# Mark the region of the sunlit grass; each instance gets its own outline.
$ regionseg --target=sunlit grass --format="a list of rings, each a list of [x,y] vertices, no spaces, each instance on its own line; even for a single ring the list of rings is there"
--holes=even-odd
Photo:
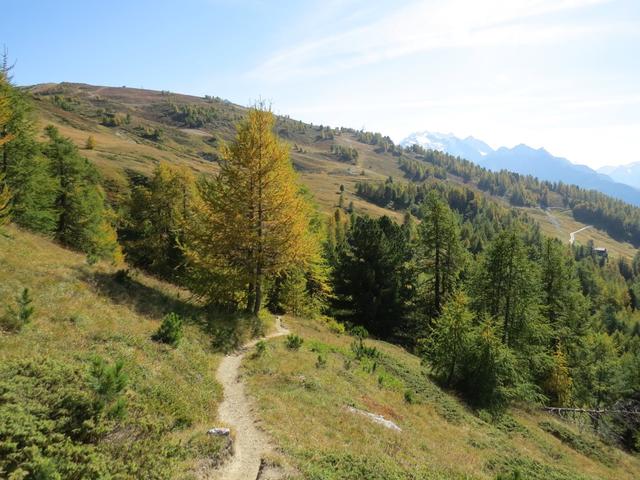
[[[354,360],[350,347],[351,337],[334,335],[317,322],[285,318],[286,325],[305,340],[299,351],[287,350],[282,339],[270,341],[265,356],[245,360],[245,374],[263,426],[277,441],[287,460],[307,478],[353,478],[345,463],[337,460],[349,454],[351,463],[372,471],[383,472],[390,478],[493,478],[500,473],[510,473],[517,467],[525,479],[570,478],[626,479],[638,478],[640,460],[616,450],[611,450],[616,463],[611,467],[578,453],[539,427],[539,421],[551,418],[542,413],[513,410],[500,422],[491,424],[482,420],[455,397],[443,391],[427,378],[418,358],[384,342],[368,341],[382,353],[379,359]],[[385,428],[347,410],[348,405],[382,415],[398,424],[404,430],[400,433]],[[316,366],[318,354],[326,355],[327,363],[323,369]],[[404,392],[408,389],[413,390],[415,402],[406,403]]]

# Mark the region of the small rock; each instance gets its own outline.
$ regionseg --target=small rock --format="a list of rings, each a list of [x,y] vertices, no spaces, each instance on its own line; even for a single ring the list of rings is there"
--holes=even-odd
[[[369,418],[375,423],[382,425],[386,428],[400,432],[403,430],[396,424],[393,421],[386,419],[381,415],[376,414],[355,408],[351,406],[347,406],[347,410],[352,413],[358,414]]]
[[[208,435],[221,436],[229,436],[230,434],[230,429],[226,428],[213,428],[207,431]]]

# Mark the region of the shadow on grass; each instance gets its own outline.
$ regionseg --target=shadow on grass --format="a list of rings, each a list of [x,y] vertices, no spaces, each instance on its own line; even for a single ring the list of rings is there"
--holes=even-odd
[[[239,312],[225,312],[211,306],[199,305],[188,299],[179,297],[143,283],[127,271],[122,270],[112,273],[96,271],[90,271],[85,268],[78,268],[80,279],[90,285],[97,293],[110,299],[114,304],[127,305],[140,315],[159,319],[172,312],[181,316],[185,322],[196,325],[205,333],[211,337],[211,345],[214,351],[227,353],[236,349],[242,344],[241,338],[245,336],[254,337],[263,334],[263,326],[260,320],[250,315]]]

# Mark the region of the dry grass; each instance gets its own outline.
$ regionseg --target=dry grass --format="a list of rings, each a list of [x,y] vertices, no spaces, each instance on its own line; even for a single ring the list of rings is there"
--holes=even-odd
[[[374,472],[383,471],[388,478],[492,478],[499,473],[509,473],[517,467],[526,479],[556,478],[631,479],[640,476],[640,460],[619,451],[612,452],[616,462],[613,468],[581,455],[537,426],[547,415],[514,410],[499,424],[489,424],[479,419],[454,397],[442,391],[424,376],[418,358],[386,343],[370,341],[383,353],[371,372],[373,360],[355,361],[350,351],[351,337],[334,335],[319,323],[286,318],[287,326],[305,339],[300,351],[286,350],[282,340],[271,341],[265,357],[245,361],[245,369],[249,390],[256,400],[258,414],[264,427],[276,440],[286,458],[307,478],[355,478],[334,458],[349,454],[351,464],[362,461]],[[396,422],[403,430],[402,434],[389,430],[345,409],[347,404],[382,415]],[[327,358],[326,368],[317,368],[316,361],[320,353]],[[406,390],[412,390],[416,401],[409,405],[403,396]]]
[[[547,213],[540,209],[526,208],[527,213],[537,220],[540,225],[542,230],[546,235],[557,238],[568,244],[569,242],[570,233],[578,230],[588,225],[575,220],[570,211],[566,210],[554,209]],[[589,240],[593,240],[596,247],[606,247],[612,257],[623,257],[631,260],[637,251],[631,244],[617,241],[604,232],[595,228],[591,228],[576,234],[576,242],[585,245]]]
[[[95,354],[110,360],[124,358],[129,380],[127,395],[130,404],[141,410],[133,414],[147,416],[149,425],[162,425],[170,431],[165,441],[185,442],[202,436],[206,430],[216,425],[216,411],[223,392],[214,377],[221,356],[212,351],[209,336],[204,333],[202,325],[195,322],[187,323],[184,340],[175,349],[150,340],[165,313],[176,310],[187,317],[201,313],[198,305],[189,301],[186,293],[140,273],[125,282],[119,281],[114,267],[103,264],[89,266],[82,255],[64,249],[41,237],[24,232],[10,226],[0,236],[0,308],[13,303],[14,298],[23,288],[28,287],[34,300],[35,313],[32,321],[18,334],[0,334],[0,363],[13,359],[46,358],[87,366]],[[181,477],[200,460],[196,454],[176,466],[176,474]]]

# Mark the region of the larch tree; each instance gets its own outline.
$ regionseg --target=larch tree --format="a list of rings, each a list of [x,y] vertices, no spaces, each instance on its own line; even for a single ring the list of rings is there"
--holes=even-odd
[[[30,102],[24,92],[12,86],[7,75],[9,68],[6,60],[0,70],[0,102],[4,105],[3,118],[0,128],[0,136],[4,141],[0,142],[0,170],[5,176],[4,183],[12,194],[11,209],[12,221],[21,226],[40,232],[49,234],[55,230],[56,214],[54,206],[56,191],[55,181],[50,174],[47,160],[41,153],[40,146],[37,142]]]
[[[512,349],[515,345],[526,343],[538,325],[540,300],[539,285],[539,270],[537,265],[528,258],[526,247],[518,231],[514,226],[503,232],[490,244],[484,257],[478,265],[470,286],[475,309],[479,313],[486,313],[498,321],[501,326],[502,342]]]
[[[460,238],[460,232],[457,220],[453,212],[449,207],[433,190],[426,198],[422,214],[423,220],[418,227],[417,250],[416,260],[419,271],[425,273],[427,278],[424,293],[428,296],[427,305],[429,317],[440,315],[443,303],[447,301],[457,285],[465,257]]]
[[[436,319],[430,336],[425,342],[425,356],[431,363],[433,369],[443,380],[447,387],[451,386],[458,372],[465,360],[473,339],[474,318],[473,314],[468,308],[468,300],[465,294],[461,291],[452,295],[449,301],[444,304],[442,314]]]
[[[50,162],[50,171],[57,184],[57,193],[55,205],[57,214],[57,222],[55,232],[56,240],[87,253],[89,260],[93,261],[104,258],[118,262],[123,258],[115,230],[112,225],[112,212],[107,206],[104,192],[99,184],[99,175],[94,166],[86,159],[79,155],[77,147],[68,139],[61,136],[55,127],[50,126],[45,130],[49,141],[43,149]]]
[[[271,112],[261,107],[255,107],[248,112],[247,118],[238,125],[236,139],[229,145],[224,145],[221,150],[221,170],[215,179],[200,181],[201,199],[195,204],[186,252],[192,263],[219,273],[219,279],[226,277],[236,285],[243,285],[246,290],[247,310],[257,315],[262,307],[265,276],[272,276],[309,261],[316,247],[309,230],[310,210],[301,192],[289,157],[288,147],[274,135],[275,118]]]
[[[127,207],[127,213],[121,233],[127,258],[134,264],[175,282],[181,276],[185,261],[181,245],[184,241],[184,227],[190,213],[194,199],[197,193],[195,178],[187,167],[173,166],[165,162],[160,162],[148,184],[134,186]]]

